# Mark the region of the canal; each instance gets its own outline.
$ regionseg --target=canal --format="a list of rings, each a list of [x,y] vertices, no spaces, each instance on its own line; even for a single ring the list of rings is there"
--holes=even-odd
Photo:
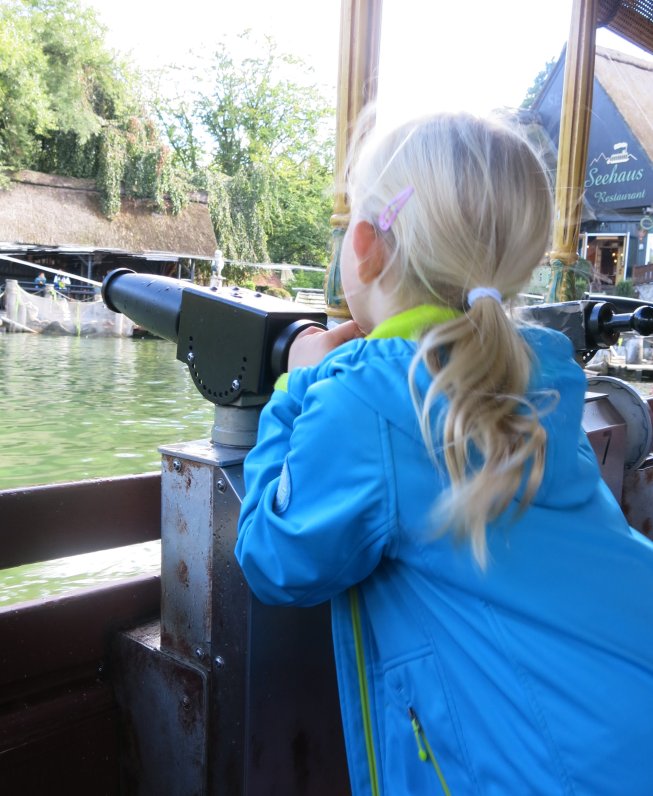
[[[21,334],[0,334],[0,416],[1,420],[0,489],[107,476],[134,474],[159,470],[158,446],[208,437],[213,419],[213,408],[195,389],[186,367],[175,359],[176,345],[163,340],[123,338],[84,338]],[[156,543],[54,561],[0,572],[0,605],[33,599],[159,568],[160,546]],[[11,533],[11,529],[4,527],[0,516],[0,533]]]

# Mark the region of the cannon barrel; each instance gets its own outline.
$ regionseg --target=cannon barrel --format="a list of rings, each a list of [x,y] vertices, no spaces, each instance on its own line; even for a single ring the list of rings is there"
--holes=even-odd
[[[109,273],[102,286],[103,299],[109,309],[124,314],[137,324],[156,335],[177,343],[177,358],[187,365],[197,389],[208,400],[216,404],[248,407],[263,404],[272,392],[276,378],[286,370],[288,351],[296,336],[311,325],[326,328],[326,314],[305,306],[237,287],[217,289],[181,283],[168,277],[141,274],[122,268]]]
[[[155,335],[176,343],[178,338],[179,321],[184,285],[175,279],[145,274],[139,274],[127,268],[119,268],[109,273],[102,284],[102,297],[107,307],[111,310],[125,315],[138,325]]]

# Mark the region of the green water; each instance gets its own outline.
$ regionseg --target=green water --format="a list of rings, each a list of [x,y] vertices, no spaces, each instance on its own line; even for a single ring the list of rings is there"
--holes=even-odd
[[[122,338],[84,338],[21,334],[1,334],[0,339],[0,416],[1,420],[0,489],[104,476],[148,472],[159,468],[158,446],[209,436],[213,415],[212,405],[201,397],[192,383],[187,368],[175,359],[175,345],[162,340]]]
[[[134,474],[158,470],[161,462],[157,446],[208,437],[213,419],[213,407],[197,393],[186,367],[175,359],[175,345],[162,340],[122,338],[81,338],[23,334],[0,334],[0,489],[107,476]],[[0,605],[62,593],[102,582],[158,570],[161,550],[157,543],[83,555],[0,572]],[[11,532],[3,526],[0,516],[0,534]]]

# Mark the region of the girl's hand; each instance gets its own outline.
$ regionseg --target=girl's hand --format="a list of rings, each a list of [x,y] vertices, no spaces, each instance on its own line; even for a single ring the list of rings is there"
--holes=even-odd
[[[364,333],[354,321],[347,321],[327,331],[314,327],[310,327],[299,334],[293,342],[288,355],[288,372],[297,367],[317,365],[324,357],[328,353],[344,343],[354,339],[363,337]]]

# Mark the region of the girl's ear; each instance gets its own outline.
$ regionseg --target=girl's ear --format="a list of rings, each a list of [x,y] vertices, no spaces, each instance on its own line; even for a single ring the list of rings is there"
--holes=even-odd
[[[360,221],[355,224],[352,233],[352,245],[357,259],[358,279],[363,284],[369,284],[382,273],[385,263],[386,254],[384,245],[373,225],[366,221]]]

